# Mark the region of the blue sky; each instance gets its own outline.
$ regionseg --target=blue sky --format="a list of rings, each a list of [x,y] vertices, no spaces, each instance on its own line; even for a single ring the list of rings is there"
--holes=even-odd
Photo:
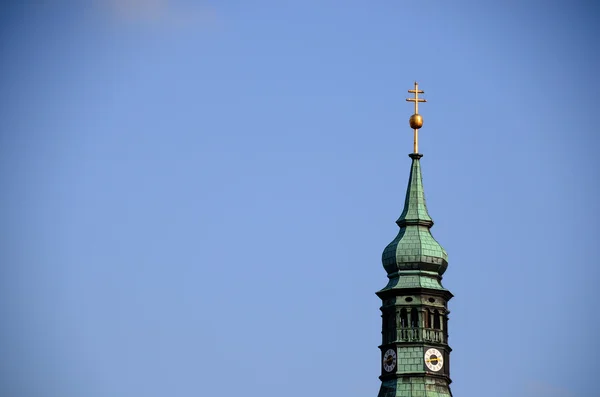
[[[599,96],[598,7],[589,2],[547,2],[241,1],[98,0],[93,2],[18,5],[7,2],[0,8],[0,164],[3,278],[0,284],[2,395],[32,397],[204,396],[242,394],[249,396],[376,396],[379,386],[380,300],[373,294],[387,283],[380,252],[396,235],[409,170],[413,136],[407,122],[412,110],[406,92],[417,79],[428,101],[420,109],[425,121],[420,140],[424,184],[435,237],[450,254],[444,285],[452,291],[450,330],[453,394],[459,396],[572,397],[593,394],[594,358],[598,346],[596,304],[599,141],[597,131]]]

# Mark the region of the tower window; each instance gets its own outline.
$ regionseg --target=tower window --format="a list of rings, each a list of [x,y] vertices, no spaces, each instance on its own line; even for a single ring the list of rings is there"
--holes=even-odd
[[[411,327],[413,327],[415,328],[419,326],[418,321],[418,313],[416,308],[413,308],[411,311]]]
[[[400,312],[400,321],[401,327],[407,327],[408,325],[408,319],[407,312],[405,308],[402,308]]]
[[[433,328],[438,330],[441,329],[440,324],[440,316],[438,310],[435,310],[434,313],[434,319]]]

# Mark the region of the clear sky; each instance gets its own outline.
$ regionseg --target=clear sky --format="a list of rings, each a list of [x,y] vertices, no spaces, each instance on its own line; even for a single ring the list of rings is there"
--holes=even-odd
[[[412,134],[407,122],[413,108],[405,100],[415,79],[426,92],[420,143],[424,184],[435,237],[449,253],[449,267],[442,283],[452,291],[450,331],[452,389],[456,397],[574,397],[595,395],[599,325],[597,309],[599,185],[599,9],[593,2],[571,1],[258,1],[97,0],[93,2],[2,2],[0,9],[0,175],[1,259],[0,395],[20,397],[365,396],[376,396],[380,385],[380,301],[374,293],[387,284],[380,253],[395,236],[409,172]]]

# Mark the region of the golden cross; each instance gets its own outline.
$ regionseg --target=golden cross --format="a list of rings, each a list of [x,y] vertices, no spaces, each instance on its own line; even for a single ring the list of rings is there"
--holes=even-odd
[[[407,98],[405,101],[414,102],[415,109],[415,113],[410,117],[409,122],[410,126],[414,131],[414,153],[418,153],[418,129],[422,128],[423,122],[423,118],[418,113],[418,106],[419,102],[426,102],[426,100],[418,97],[418,94],[425,92],[418,89],[418,83],[415,81],[413,90],[408,90],[409,93],[414,93],[414,98]]]
[[[418,87],[418,83],[414,81],[414,87],[416,87],[412,90],[408,90],[409,93],[415,93],[414,98],[407,98],[406,101],[413,102],[414,102],[415,110],[415,114],[418,114],[418,103],[421,102],[426,102],[426,100],[418,97],[418,94],[423,94],[424,92],[423,90],[419,90]]]

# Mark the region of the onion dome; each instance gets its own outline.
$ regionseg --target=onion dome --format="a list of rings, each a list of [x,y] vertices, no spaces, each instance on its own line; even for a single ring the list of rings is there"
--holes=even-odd
[[[403,212],[396,222],[400,228],[398,235],[384,250],[382,256],[382,263],[390,279],[397,278],[406,271],[416,271],[415,275],[425,271],[431,275],[442,275],[448,266],[446,250],[435,240],[430,231],[434,223],[429,214],[426,206],[420,164],[421,153],[411,153],[412,163]],[[444,289],[436,278],[427,277],[436,285],[415,285],[411,287],[423,287],[439,289]]]

